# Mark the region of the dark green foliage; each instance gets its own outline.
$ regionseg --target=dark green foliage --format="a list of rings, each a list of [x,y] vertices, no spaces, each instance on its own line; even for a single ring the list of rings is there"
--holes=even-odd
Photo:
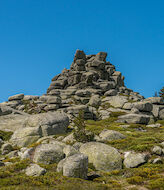
[[[164,87],[160,90],[159,95],[159,96],[164,98]]]
[[[80,111],[77,117],[75,117],[74,121],[73,121],[75,129],[74,134],[74,138],[79,142],[86,142],[93,141],[94,139],[94,133],[92,132],[87,132],[86,130],[86,126],[84,118],[84,114],[83,111]]]

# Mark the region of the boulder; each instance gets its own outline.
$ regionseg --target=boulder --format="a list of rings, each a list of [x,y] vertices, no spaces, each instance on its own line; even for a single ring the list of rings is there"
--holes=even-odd
[[[42,131],[41,127],[25,127],[27,128],[22,128],[15,131],[10,140],[11,143],[20,147],[28,146],[33,143],[37,141],[42,135]]]
[[[24,94],[17,94],[13,96],[11,96],[7,99],[10,101],[21,100],[24,98]]]
[[[126,138],[125,135],[124,135],[119,132],[112,130],[106,130],[106,129],[102,131],[99,135],[99,136],[102,141],[109,141],[122,139]]]
[[[89,101],[89,105],[95,107],[96,107],[100,106],[101,102],[101,100],[99,96],[100,95],[93,95],[90,99]]]
[[[78,178],[87,179],[88,165],[88,157],[86,155],[82,154],[74,154],[74,155],[67,158],[59,162],[57,169],[58,172],[62,172],[64,176]]]
[[[151,112],[153,108],[153,105],[151,103],[145,102],[138,102],[134,103],[134,108],[136,108],[140,111]]]
[[[107,96],[116,96],[118,92],[118,91],[114,89],[110,89],[112,90],[108,90],[107,93],[106,91],[104,95]]]
[[[46,173],[46,169],[43,168],[36,164],[31,164],[30,166],[26,168],[25,173],[27,176],[35,176],[33,177],[44,175]]]
[[[10,115],[6,115],[0,116],[0,130],[5,131],[11,131],[13,132],[18,129],[23,128],[24,124],[24,122],[28,117],[28,115],[12,114],[8,114]]]
[[[150,117],[146,115],[140,114],[135,114],[132,113],[124,115],[118,117],[118,121],[117,122],[123,123],[127,123],[142,124],[148,124],[150,120]]]
[[[139,153],[127,152],[125,155],[125,157],[124,162],[123,162],[126,168],[134,168],[139,166],[147,162],[148,158],[148,155],[143,153]]]
[[[44,113],[32,115],[28,118],[27,118],[25,122],[25,126],[30,127],[41,127],[42,129],[42,135],[44,136],[60,134],[66,133],[68,125],[69,125],[69,119],[67,115],[63,113],[57,112],[47,112],[49,113]]]
[[[155,146],[152,150],[153,153],[157,155],[162,155],[163,152],[161,147],[157,146]]]
[[[121,108],[125,105],[124,104],[128,102],[128,97],[124,96],[110,96],[112,97],[107,97],[102,100],[103,102],[107,102],[112,106],[116,108]]]
[[[96,142],[90,142],[83,144],[80,148],[80,152],[88,156],[89,162],[90,163],[92,163],[97,170],[102,170],[107,171],[118,170],[122,168],[122,161],[121,156],[117,149],[114,148],[108,145],[102,143]]]
[[[63,147],[58,144],[40,144],[42,145],[38,145],[35,150],[33,158],[33,161],[37,163],[48,164],[58,163],[60,160],[64,159],[65,156],[63,151]]]
[[[61,98],[58,96],[49,96],[47,99],[47,103],[50,104],[61,104]]]

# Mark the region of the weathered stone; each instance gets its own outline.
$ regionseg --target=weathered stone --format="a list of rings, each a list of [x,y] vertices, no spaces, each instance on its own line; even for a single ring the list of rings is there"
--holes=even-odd
[[[35,152],[33,157],[33,161],[37,163],[50,164],[57,163],[64,158],[63,147],[58,145],[52,144],[41,144],[36,147]]]
[[[110,141],[115,140],[122,139],[126,138],[124,135],[119,132],[112,130],[106,130],[106,129],[102,131],[99,135],[101,140],[104,141]]]
[[[129,103],[125,103],[123,107],[123,109],[130,110],[133,108],[133,104],[128,102]]]
[[[21,147],[27,146],[37,141],[42,135],[42,131],[41,127],[25,127],[27,128],[22,128],[15,131],[10,140],[13,144],[18,146]]]
[[[107,102],[112,106],[117,108],[121,108],[125,105],[124,104],[128,102],[128,98],[125,96],[110,96],[112,97],[107,97],[102,100],[103,102]]]
[[[47,103],[50,104],[61,104],[61,98],[57,96],[49,96],[47,99]]]
[[[43,133],[43,135],[52,135],[65,133],[69,124],[69,119],[66,114],[58,112],[47,112],[49,113],[44,113],[32,115],[25,121],[25,126],[34,127],[36,127],[41,126]]]
[[[62,172],[64,176],[78,178],[87,179],[88,165],[88,157],[86,155],[80,154],[76,154],[74,155],[69,157],[61,161],[58,165],[57,171],[61,171]]]
[[[140,166],[142,164],[146,163],[148,159],[148,155],[143,153],[139,153],[127,152],[125,155],[124,164],[126,168],[134,168]]]
[[[24,94],[16,94],[18,95],[11,96],[7,99],[10,101],[21,100],[24,98]]]
[[[89,103],[89,105],[95,107],[99,107],[101,103],[101,99],[100,99],[99,95],[94,95],[90,98]]]
[[[65,137],[62,141],[62,142],[67,143],[73,143],[77,141],[75,139],[73,133],[71,133],[71,134]]]
[[[23,98],[24,101],[36,100],[39,99],[39,96],[31,95],[25,95]]]
[[[107,53],[105,52],[99,52],[96,56],[97,59],[101,61],[105,61],[107,56]]]
[[[65,152],[66,157],[68,157],[78,153],[78,151],[73,147],[69,145],[67,145],[63,150],[64,154]]]
[[[102,170],[107,171],[118,170],[122,168],[122,163],[121,156],[117,150],[117,149],[114,148],[108,145],[102,143],[94,142],[84,143],[80,148],[80,152],[88,156],[89,162],[90,163],[92,163],[97,170]]]
[[[157,155],[162,155],[162,148],[158,146],[155,146],[152,150],[153,153]]]
[[[116,91],[118,90],[112,89],[110,90],[107,91],[107,93],[106,91],[104,95],[107,96],[116,96],[118,92]]]
[[[26,168],[25,174],[28,176],[40,176],[45,174],[46,173],[46,169],[43,168],[36,164],[31,164],[30,166]]]
[[[142,124],[148,124],[150,120],[150,117],[146,115],[140,114],[125,114],[127,115],[123,115],[118,117],[118,121],[117,122],[123,123],[127,123]]]
[[[138,109],[140,111],[151,112],[153,108],[152,104],[147,102],[136,102],[138,103],[134,103],[134,107]]]

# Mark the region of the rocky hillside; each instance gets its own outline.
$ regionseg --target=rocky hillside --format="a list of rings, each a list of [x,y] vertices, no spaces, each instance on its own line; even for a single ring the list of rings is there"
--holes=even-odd
[[[47,90],[46,95],[38,96],[19,94],[9,97],[7,102],[0,103],[0,189],[47,189],[86,190],[93,189],[97,190],[118,189],[140,189],[142,190],[151,189],[164,190],[164,99],[159,97],[152,97],[146,99],[138,93],[126,87],[124,83],[124,78],[120,72],[116,70],[114,65],[106,61],[107,53],[101,52],[95,55],[86,55],[83,51],[77,50],[72,63],[70,69],[64,69],[61,74],[55,76]]]

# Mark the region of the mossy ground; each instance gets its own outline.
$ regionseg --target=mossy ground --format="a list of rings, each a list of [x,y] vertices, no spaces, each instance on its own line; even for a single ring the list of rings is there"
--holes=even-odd
[[[28,160],[21,161],[18,159],[13,159],[5,161],[9,161],[14,163],[8,166],[0,167],[0,189],[3,190],[42,190],[55,190],[112,190],[128,190],[135,190],[143,188],[153,190],[164,190],[164,164],[153,164],[149,162],[137,168],[129,168],[131,169],[123,168],[122,170],[109,172],[96,171],[93,165],[89,164],[88,180],[84,180],[76,178],[70,178],[62,176],[62,174],[56,172],[56,164],[46,165],[40,165],[48,171],[44,176],[36,177],[29,177],[25,175],[24,170],[31,162]],[[125,135],[126,139],[112,141],[106,142],[108,144],[119,149],[120,152],[131,150],[138,152],[148,152],[151,154],[151,150],[153,146],[158,145],[164,141],[164,121],[159,121],[163,126],[159,128],[148,128],[144,125],[131,124],[126,128],[120,126],[126,124],[115,123],[117,116],[122,113],[115,113],[109,119],[98,121],[86,121],[87,129],[88,130],[98,134],[104,129],[109,129],[118,131]],[[151,155],[151,160],[159,156]]]

